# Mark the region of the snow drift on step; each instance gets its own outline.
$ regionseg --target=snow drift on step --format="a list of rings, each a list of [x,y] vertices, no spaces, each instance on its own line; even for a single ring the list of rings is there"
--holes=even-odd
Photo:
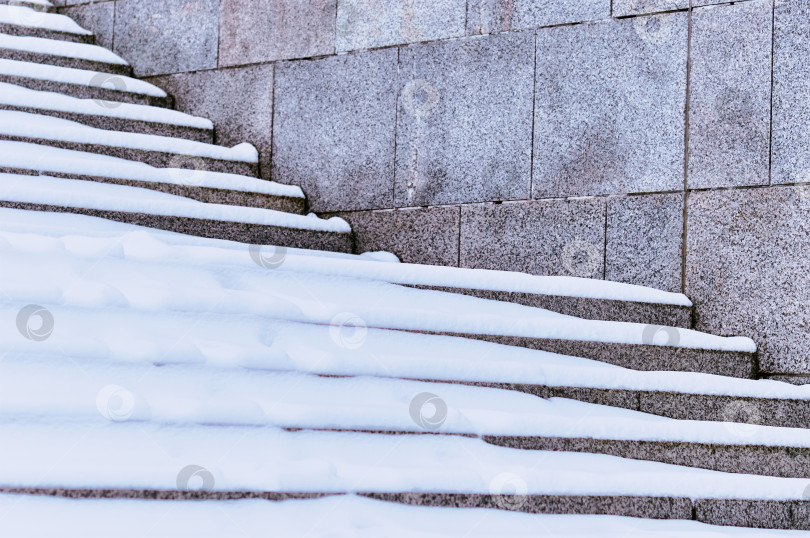
[[[24,6],[4,5],[0,5],[0,24],[4,24],[29,27],[81,35],[91,35],[93,33],[83,28],[70,18],[66,16],[57,14],[41,12]]]

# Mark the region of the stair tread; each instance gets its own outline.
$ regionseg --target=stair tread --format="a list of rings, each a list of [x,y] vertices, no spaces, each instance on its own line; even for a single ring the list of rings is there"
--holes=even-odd
[[[82,43],[73,43],[51,39],[27,36],[14,36],[0,33],[0,50],[7,50],[44,55],[48,57],[61,58],[127,67],[130,65],[121,57],[109,50],[100,46]]]
[[[66,16],[58,14],[38,11],[29,7],[21,6],[13,6],[0,4],[0,24],[4,24],[17,26],[34,29],[47,30],[82,36],[92,36],[93,33],[83,28],[70,18]]]

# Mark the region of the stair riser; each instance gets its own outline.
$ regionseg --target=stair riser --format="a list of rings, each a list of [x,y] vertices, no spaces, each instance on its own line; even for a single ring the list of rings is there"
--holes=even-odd
[[[0,23],[0,33],[16,36],[31,37],[35,37],[76,43],[89,44],[95,44],[95,37],[92,35],[75,34],[71,33],[25,26],[21,26],[9,24],[4,24]]]
[[[661,346],[639,345],[534,338],[490,335],[436,333],[427,332],[424,334],[442,334],[543,351],[591,359],[641,371],[675,371],[707,373],[742,378],[756,378],[756,355],[747,353],[690,349]]]
[[[204,158],[178,155],[166,153],[108,146],[100,145],[17,137],[0,135],[0,140],[24,142],[72,150],[106,155],[134,161],[139,161],[160,168],[171,168],[178,167],[190,160],[204,164],[206,170],[214,172],[221,172],[254,177],[258,176],[258,165],[235,161],[226,161]]]
[[[800,428],[810,428],[810,400],[752,398],[731,396],[592,388],[570,387],[551,387],[539,385],[475,382],[459,382],[459,384],[518,391],[544,398],[557,397],[622,408],[675,419],[738,423],[743,430],[746,424]]]
[[[169,216],[152,215],[46,205],[0,201],[0,207],[35,211],[68,213],[86,215],[124,223],[159,229],[206,238],[219,239],[262,245],[270,245],[351,253],[353,246],[351,234],[320,232],[268,226]]]
[[[271,209],[288,213],[305,214],[306,206],[306,201],[302,198],[275,196],[246,192],[202,187],[191,185],[178,185],[170,183],[160,183],[83,175],[61,173],[49,171],[45,168],[38,170],[12,168],[0,166],[0,173],[37,176],[44,175],[51,177],[80,180],[150,189],[156,191],[188,198],[207,203]]]
[[[664,305],[634,302],[533,294],[432,286],[410,286],[421,289],[428,289],[461,294],[487,299],[502,301],[551,310],[563,314],[587,319],[638,323],[686,328],[692,328],[692,308],[672,305]]]
[[[106,116],[65,112],[4,105],[0,104],[0,110],[11,110],[44,115],[78,122],[93,127],[107,130],[164,136],[176,138],[180,138],[212,144],[214,140],[213,131],[189,127],[166,124],[125,119]],[[99,107],[106,106],[102,103],[98,103]],[[116,106],[110,102],[109,106]]]
[[[8,49],[0,49],[0,58],[62,67],[96,71],[128,76],[132,76],[132,68],[127,65],[113,64],[88,60],[23,51]]]
[[[494,445],[518,449],[606,454],[630,459],[651,461],[732,473],[799,478],[810,478],[810,448],[703,444],[698,443],[568,438],[511,437],[483,436],[485,441]]]
[[[118,102],[155,106],[169,108],[173,108],[173,99],[169,97],[154,97],[135,93],[119,91],[105,88],[42,80],[23,77],[0,75],[0,82],[14,84],[34,90],[60,93],[82,99],[93,99],[108,102],[108,106],[113,106]]]

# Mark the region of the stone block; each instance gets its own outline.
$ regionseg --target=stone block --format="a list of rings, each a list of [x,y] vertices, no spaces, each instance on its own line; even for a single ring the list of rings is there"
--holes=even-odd
[[[272,178],[279,182],[300,185],[309,198],[312,210],[317,212],[391,208],[393,204],[395,109],[396,104],[397,51],[393,48],[357,54],[337,56],[318,60],[290,62],[277,66],[276,75]]]
[[[741,335],[753,338],[758,344],[761,371],[767,373],[806,373],[808,369],[807,349],[810,344],[810,279],[804,254],[810,247],[810,190],[800,187],[772,187],[754,189],[693,192],[688,199],[686,281],[686,293],[696,305],[696,329],[720,335]]]
[[[61,13],[71,18],[84,28],[91,31],[95,34],[96,44],[106,48],[112,48],[113,44],[114,16],[114,2],[104,2],[98,3],[79,5],[60,10]],[[73,4],[69,3],[66,5],[70,6]]]
[[[195,72],[149,78],[150,82],[164,89],[175,97],[177,109],[187,113],[207,117],[215,123],[217,145],[232,146],[245,142],[253,143],[259,150],[262,175],[269,178],[273,111],[273,65],[256,65],[245,67]]]
[[[690,4],[690,0],[613,0],[613,15],[617,17],[646,14],[657,13],[676,10],[685,10],[689,8]],[[725,3],[729,0],[692,0],[692,6],[697,7]],[[747,0],[741,0],[737,3],[741,3]]]
[[[772,166],[772,184],[810,182],[810,146],[807,142],[810,138],[810,41],[807,37],[810,33],[810,0],[778,0],[775,4],[773,113]]]
[[[220,10],[221,15],[220,50],[219,66],[229,66],[326,55],[334,53],[336,0],[222,0]]]
[[[339,213],[333,215],[343,218],[349,222],[355,235],[355,247],[357,253],[377,251],[388,251],[398,256],[402,262],[435,265],[458,266],[459,230],[460,208],[452,206]]]
[[[605,19],[611,16],[611,0],[470,0],[467,13],[467,33],[471,35],[496,33],[506,31]]]
[[[518,271],[542,275],[555,275],[603,278],[604,269],[605,219],[605,201],[601,199],[579,199],[573,200],[516,202],[499,204],[482,204],[463,206],[461,213],[461,246],[460,267]]]
[[[214,68],[217,64],[219,16],[219,0],[116,0],[115,51],[130,62],[139,76],[175,73]]]
[[[532,33],[524,32],[494,36],[476,37],[404,47],[400,52],[400,63],[396,167],[396,203],[399,207],[521,199],[529,198],[531,149],[534,40]]]
[[[684,12],[663,15],[540,29],[537,33],[537,67],[533,188],[535,198],[680,190],[683,185],[687,36],[687,16]]]
[[[606,280],[653,287],[674,292],[681,292],[683,231],[683,195],[679,193],[635,196],[610,199],[607,204]]]
[[[690,124],[688,185],[691,189],[769,184],[770,161],[771,65],[772,33],[772,0],[757,0],[730,5],[696,8],[693,13],[691,82],[690,91]]]
[[[338,51],[345,51],[443,39],[463,36],[465,32],[466,4],[465,0],[339,0],[337,9],[336,40]]]

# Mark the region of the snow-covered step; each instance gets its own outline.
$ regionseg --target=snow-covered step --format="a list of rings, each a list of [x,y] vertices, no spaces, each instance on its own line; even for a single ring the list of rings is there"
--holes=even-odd
[[[336,218],[325,220],[313,216],[306,216],[265,209],[204,203],[174,195],[136,187],[39,176],[0,174],[0,207],[38,211],[75,213],[203,237],[233,240],[249,243],[313,248],[351,253],[353,240],[350,227],[345,221]]]
[[[16,60],[0,59],[0,82],[10,83],[36,90],[54,92],[78,98],[100,100],[104,106],[110,106],[122,102],[136,104],[141,104],[171,108],[174,100],[165,91],[149,83],[127,76],[97,71],[56,66]]]
[[[59,93],[34,90],[19,85],[0,82],[0,110],[13,110],[51,116],[81,123],[88,126],[106,130],[156,135],[188,139],[208,143],[214,143],[213,123],[208,119],[196,117],[166,108],[118,102],[102,101],[95,99],[80,99]]]
[[[536,513],[605,514],[664,519],[692,519],[694,510],[705,523],[758,527],[766,521],[769,528],[810,529],[810,520],[784,519],[794,508],[810,508],[806,499],[807,479],[734,474],[593,454],[518,450],[494,446],[474,438],[427,435],[381,435],[335,432],[288,432],[274,428],[199,426],[166,427],[136,422],[63,421],[28,419],[0,424],[4,442],[0,468],[5,492],[49,493],[80,498],[101,497],[155,498],[156,491],[166,496],[190,494],[202,499],[311,497],[352,493],[404,504],[500,509]],[[755,516],[740,507],[757,508]]]
[[[258,153],[255,147],[249,144],[243,144],[230,148],[184,139],[163,136],[113,131],[95,128],[76,122],[44,115],[24,112],[0,110],[0,140],[26,142],[111,156],[167,168],[177,168],[191,160],[198,162],[198,167],[209,171],[256,176],[258,167]]]
[[[141,162],[127,160],[109,156],[20,142],[0,141],[0,172],[27,175],[46,175],[52,177],[83,180],[146,188],[209,203],[269,209],[290,213],[305,214],[306,198],[298,186],[285,185],[252,177],[204,171],[202,164],[194,159],[178,163],[181,168],[157,168]]]
[[[51,13],[56,11],[56,8],[53,3],[48,0],[0,0],[0,5],[21,6],[30,8],[43,13]]]
[[[0,33],[9,35],[35,37],[79,43],[93,44],[95,40],[92,32],[85,30],[67,16],[45,12],[41,7],[37,8],[32,6],[0,4]]]
[[[551,310],[564,314],[595,320],[620,321],[684,328],[692,328],[692,304],[672,304],[657,302],[632,301],[616,299],[602,299],[564,295],[556,295],[552,293],[529,293],[499,289],[495,286],[484,284],[485,288],[467,288],[462,285],[444,286],[416,285],[412,287],[464,294],[492,300],[504,301]]]
[[[583,538],[648,538],[655,536],[674,538],[804,538],[810,534],[800,531],[770,531],[733,527],[708,525],[697,521],[641,519],[599,515],[556,515],[528,514],[511,511],[418,507],[383,502],[359,496],[327,496],[313,499],[277,498],[272,503],[263,499],[226,501],[89,499],[81,500],[42,496],[0,495],[0,536],[18,536],[22,528],[27,538],[49,538],[60,535],[81,536],[85,538],[141,538],[148,536],[183,538],[220,538],[225,537],[268,538],[268,521],[272,521],[273,538],[333,538],[337,537],[370,538],[491,538],[498,537],[535,538],[540,528],[546,537]],[[177,498],[192,497],[193,492],[186,492]]]
[[[126,61],[109,50],[96,45],[77,43],[34,37],[25,37],[6,34],[0,34],[0,58],[63,67],[106,72],[119,75],[132,75],[132,69]]]

